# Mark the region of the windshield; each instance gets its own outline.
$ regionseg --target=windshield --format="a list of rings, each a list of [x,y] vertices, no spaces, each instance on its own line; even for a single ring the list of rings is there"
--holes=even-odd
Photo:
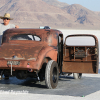
[[[73,45],[78,46],[86,46],[84,45],[88,46],[86,45],[93,46],[95,45],[95,39],[93,37],[89,36],[74,36],[72,37],[68,37],[66,40],[66,45],[73,46]]]

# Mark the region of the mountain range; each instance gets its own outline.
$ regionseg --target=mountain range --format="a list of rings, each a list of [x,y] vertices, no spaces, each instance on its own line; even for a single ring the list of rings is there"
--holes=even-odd
[[[29,28],[39,28],[39,26],[50,26],[52,28],[57,28],[74,29],[100,29],[100,12],[95,12],[88,9],[82,6],[83,5],[75,4],[69,5],[66,3],[59,2],[58,0],[0,0],[0,16],[2,16],[6,13],[10,13],[12,18],[14,18],[15,19],[10,22],[15,24],[20,26],[18,27]],[[0,20],[1,23],[3,21],[1,20]]]

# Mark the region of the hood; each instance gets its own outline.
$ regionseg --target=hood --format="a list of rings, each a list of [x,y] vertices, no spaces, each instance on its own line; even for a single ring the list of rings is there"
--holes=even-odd
[[[6,43],[8,44],[3,44],[0,48],[0,58],[8,59],[15,60],[32,60],[36,61],[39,53],[44,46],[44,45],[40,43],[36,44],[37,43],[31,44],[12,44]]]

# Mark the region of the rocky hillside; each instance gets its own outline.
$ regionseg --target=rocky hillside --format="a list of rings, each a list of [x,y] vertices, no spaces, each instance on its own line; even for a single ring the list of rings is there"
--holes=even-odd
[[[65,3],[60,2],[57,0],[24,0],[24,2],[21,0],[1,0],[0,3],[0,16],[4,15],[5,12],[7,12],[11,14],[11,18],[12,17],[15,19],[10,22],[19,25],[20,27],[31,28],[38,28],[40,26],[45,26],[47,25],[53,28],[70,28],[87,29],[100,29],[100,12],[94,12],[82,6],[77,4],[69,5]],[[1,23],[3,21],[1,20],[0,20]]]
[[[57,0],[41,0],[43,1],[50,5],[61,8],[64,7],[69,6],[67,5],[69,4],[60,2]]]

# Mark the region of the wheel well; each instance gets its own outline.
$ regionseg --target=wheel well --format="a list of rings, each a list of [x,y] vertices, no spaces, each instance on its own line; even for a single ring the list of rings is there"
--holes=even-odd
[[[47,64],[49,62],[47,61],[53,60],[49,57],[47,57],[44,59]]]
[[[48,61],[53,60],[49,57],[45,57],[43,61],[42,67],[41,68],[38,74],[40,78],[41,77],[44,77],[45,76],[45,72],[46,66],[48,62]]]

